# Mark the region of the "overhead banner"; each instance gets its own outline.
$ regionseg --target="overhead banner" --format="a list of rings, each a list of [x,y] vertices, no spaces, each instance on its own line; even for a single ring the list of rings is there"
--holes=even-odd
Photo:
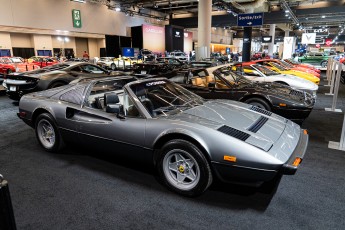
[[[288,59],[292,58],[293,50],[294,52],[295,42],[295,37],[284,37],[284,46],[283,55],[283,59]]]
[[[301,43],[304,44],[315,44],[316,37],[316,33],[303,33],[302,35],[302,39]]]

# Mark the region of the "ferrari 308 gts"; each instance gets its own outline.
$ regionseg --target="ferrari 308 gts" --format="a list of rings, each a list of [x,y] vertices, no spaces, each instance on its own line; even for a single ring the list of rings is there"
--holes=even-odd
[[[303,159],[308,144],[308,133],[296,124],[289,120],[254,106],[230,100],[206,100],[176,84],[164,78],[136,80],[129,76],[100,78],[83,79],[61,87],[25,95],[20,100],[18,116],[35,130],[38,141],[45,150],[52,152],[59,151],[67,142],[76,142],[83,145],[106,149],[115,154],[125,155],[131,159],[146,158],[153,162],[163,183],[173,191],[186,196],[196,196],[202,194],[210,185],[214,177],[226,182],[236,182],[257,184],[264,182],[274,182],[284,174],[294,174]]]

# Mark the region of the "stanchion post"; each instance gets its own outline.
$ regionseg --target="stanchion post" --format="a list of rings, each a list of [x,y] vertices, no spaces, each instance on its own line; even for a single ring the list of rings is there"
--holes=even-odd
[[[330,86],[331,73],[332,69],[332,67],[331,69],[333,63],[333,59],[331,58],[328,59],[326,74],[326,81],[328,81],[328,84],[324,86]]]
[[[333,94],[332,107],[330,108],[325,108],[325,111],[338,112],[342,112],[342,110],[340,109],[336,109],[337,100],[339,88],[340,80],[342,69],[342,63],[338,62],[337,63],[337,67],[336,72],[337,72],[334,78],[336,78],[332,81],[332,85],[331,88],[333,88]]]
[[[337,63],[338,62],[334,61],[332,63],[332,70],[330,82],[330,91],[329,93],[325,93],[325,95],[333,95],[334,93],[334,83],[335,77],[337,70],[336,65],[337,67]]]
[[[12,204],[9,189],[7,180],[3,180],[3,178],[1,174],[0,176],[0,229],[12,230],[16,230],[16,226],[15,221]]]
[[[340,142],[329,141],[328,148],[333,149],[345,151],[345,145],[344,147],[345,141],[345,118],[344,116],[343,122],[341,134]]]

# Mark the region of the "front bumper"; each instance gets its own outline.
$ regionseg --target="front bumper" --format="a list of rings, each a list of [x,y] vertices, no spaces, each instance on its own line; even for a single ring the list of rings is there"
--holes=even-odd
[[[277,114],[290,120],[297,121],[304,121],[310,114],[312,110],[312,108],[300,109],[291,109],[280,107],[272,109],[272,112]]]
[[[309,136],[306,132],[306,130],[301,130],[300,138],[298,143],[293,153],[289,159],[282,167],[280,173],[286,175],[291,175],[295,174],[298,168],[298,165],[301,163],[303,159],[307,149],[308,144]],[[295,166],[294,163],[296,161],[296,157],[300,159],[300,161],[297,166],[296,164]]]

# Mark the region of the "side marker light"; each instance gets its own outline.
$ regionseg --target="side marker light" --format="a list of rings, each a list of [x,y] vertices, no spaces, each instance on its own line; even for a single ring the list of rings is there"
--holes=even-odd
[[[280,103],[279,106],[284,107],[286,107],[286,104],[284,103]]]
[[[304,135],[307,135],[309,133],[307,132],[309,131],[305,130],[303,131]]]
[[[224,156],[223,160],[224,159],[226,161],[232,162],[236,162],[236,160],[237,160],[235,156]]]
[[[297,157],[293,163],[293,166],[297,166],[296,167],[301,163],[302,159],[298,157]]]

